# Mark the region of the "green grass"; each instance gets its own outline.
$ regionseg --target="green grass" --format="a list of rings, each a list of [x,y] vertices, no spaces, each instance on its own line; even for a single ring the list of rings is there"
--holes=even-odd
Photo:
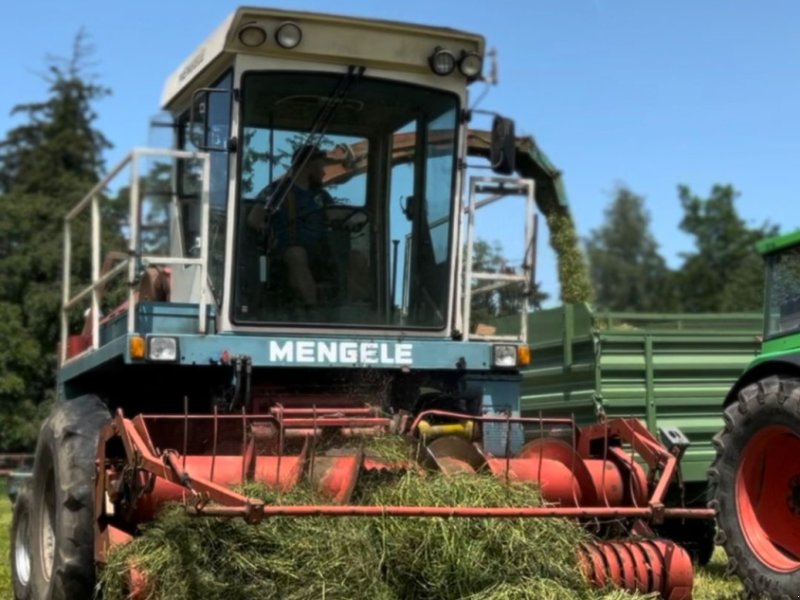
[[[742,597],[743,586],[737,579],[726,575],[726,565],[727,561],[725,553],[721,548],[717,548],[709,565],[701,569],[697,569],[695,573],[694,600],[737,600]]]
[[[725,556],[722,550],[718,549],[708,567],[697,570],[695,577],[695,585],[694,596],[695,600],[738,600],[741,596],[742,585],[735,579],[725,575]],[[12,599],[10,566],[9,561],[9,532],[11,517],[11,505],[7,495],[4,482],[0,481],[0,599]],[[527,594],[504,594],[505,590],[498,589],[496,596],[514,598],[533,597],[546,598],[548,592],[557,594],[558,590],[541,590],[538,596],[531,596]]]
[[[13,597],[11,582],[11,578],[9,537],[11,518],[11,504],[6,491],[5,479],[0,479],[0,598],[9,599]]]

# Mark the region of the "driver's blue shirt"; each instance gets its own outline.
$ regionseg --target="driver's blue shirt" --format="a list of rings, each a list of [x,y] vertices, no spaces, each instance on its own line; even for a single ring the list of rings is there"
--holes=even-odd
[[[309,252],[319,247],[325,236],[326,228],[326,220],[324,208],[331,205],[333,201],[329,194],[323,190],[311,190],[303,189],[295,185],[286,195],[281,207],[272,218],[271,228],[278,248],[285,249],[291,246],[302,246]]]

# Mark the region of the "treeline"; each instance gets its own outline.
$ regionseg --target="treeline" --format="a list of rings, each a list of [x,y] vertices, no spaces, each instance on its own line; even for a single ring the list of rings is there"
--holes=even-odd
[[[732,185],[714,185],[707,197],[698,196],[688,186],[677,187],[677,198],[684,211],[679,229],[692,238],[694,250],[680,254],[681,264],[673,270],[668,266],[650,229],[650,219],[643,197],[622,186],[617,188],[600,227],[590,232],[586,245],[592,283],[595,291],[595,303],[598,308],[615,311],[674,312],[732,312],[761,310],[763,295],[763,265],[755,247],[756,241],[778,233],[778,227],[766,223],[752,228],[739,216],[735,204],[738,194]]]
[[[31,450],[37,436],[39,423],[55,396],[56,346],[58,338],[64,216],[99,180],[104,169],[103,154],[111,145],[95,125],[94,103],[110,92],[84,73],[90,51],[83,36],[78,34],[70,59],[52,59],[45,74],[49,94],[45,101],[17,105],[12,112],[22,122],[7,132],[0,143],[0,453]],[[85,281],[89,271],[88,248],[79,244],[72,255],[78,276]]]

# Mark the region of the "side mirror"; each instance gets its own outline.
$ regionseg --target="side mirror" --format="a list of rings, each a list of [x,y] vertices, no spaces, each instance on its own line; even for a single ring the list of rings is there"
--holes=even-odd
[[[514,173],[515,167],[515,155],[516,151],[515,138],[515,125],[513,120],[499,116],[495,116],[492,124],[490,156],[491,167],[494,172],[503,175],[510,175]]]

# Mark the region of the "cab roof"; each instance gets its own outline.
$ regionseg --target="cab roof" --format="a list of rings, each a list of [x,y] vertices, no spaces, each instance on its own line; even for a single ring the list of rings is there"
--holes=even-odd
[[[274,58],[301,60],[306,62],[351,65],[430,74],[429,58],[436,48],[448,49],[458,58],[462,53],[473,52],[483,57],[486,44],[482,36],[449,28],[306,12],[250,7],[241,7],[226,19],[168,78],[164,87],[161,103],[166,110],[204,72],[237,54],[246,54]],[[275,33],[280,26],[288,21],[300,27],[303,38],[294,49],[281,48],[275,41]],[[266,34],[266,40],[257,46],[249,47],[240,42],[239,35],[243,27],[260,27]],[[453,76],[461,76],[457,71]]]

